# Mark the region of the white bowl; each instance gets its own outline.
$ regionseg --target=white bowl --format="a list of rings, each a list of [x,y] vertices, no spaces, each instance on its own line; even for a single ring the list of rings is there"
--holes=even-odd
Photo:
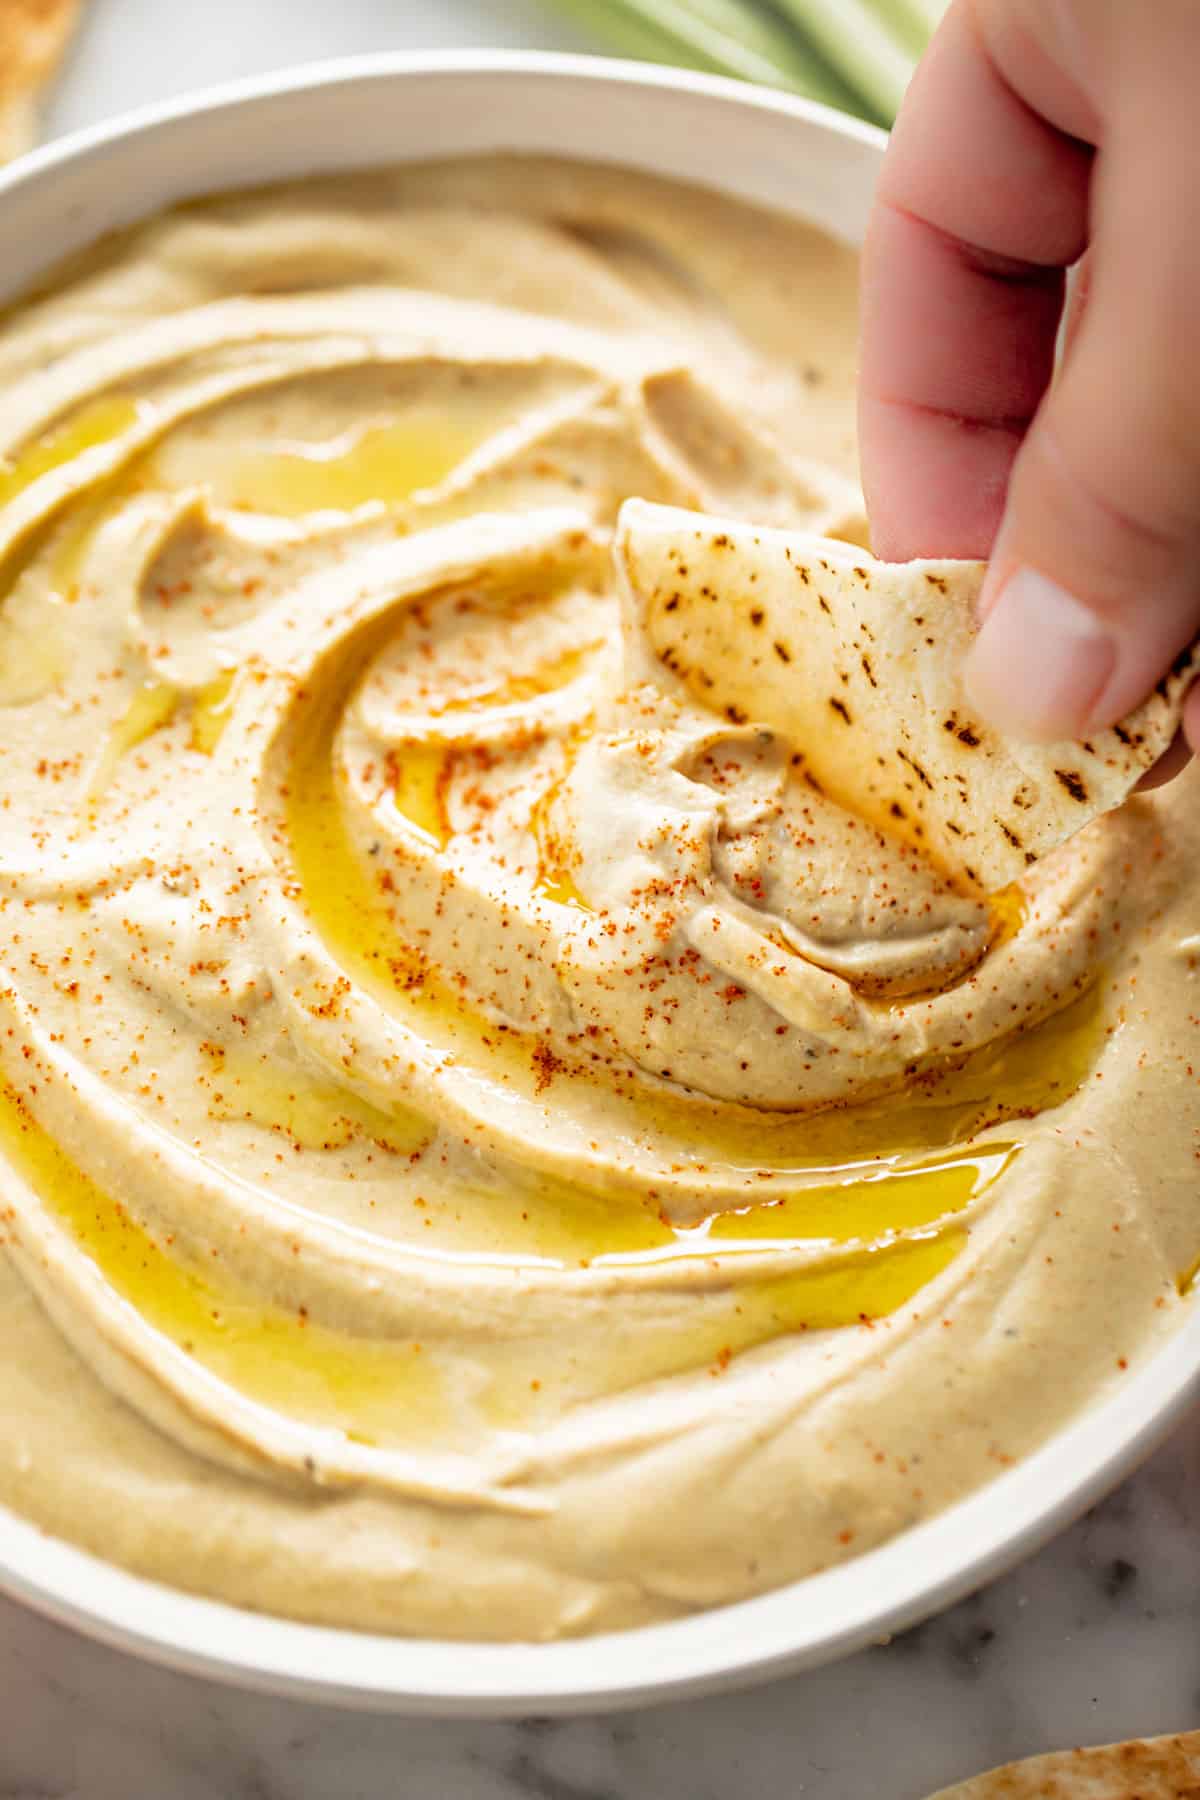
[[[548,1645],[495,1645],[418,1641],[301,1625],[190,1596],[107,1565],[0,1509],[0,1587],[59,1621],[159,1662],[233,1683],[350,1705],[430,1714],[487,1716],[625,1706],[732,1686],[829,1661],[916,1622],[1004,1571],[1083,1511],[1154,1448],[1200,1391],[1200,1313],[1193,1313],[1166,1347],[1036,1454],[954,1508],[846,1565],[753,1600],[666,1625]],[[881,133],[816,105],[714,78],[586,58],[494,52],[359,59],[232,85],[78,135],[0,174],[0,302],[20,291],[58,259],[104,232],[189,195],[320,171],[489,150],[562,153],[647,168],[799,214],[856,243],[861,238],[884,141]]]

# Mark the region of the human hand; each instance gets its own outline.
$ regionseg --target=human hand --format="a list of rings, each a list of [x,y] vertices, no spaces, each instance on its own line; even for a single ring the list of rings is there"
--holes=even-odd
[[[1074,738],[1115,721],[1142,701],[1200,629],[1200,10],[1192,0],[955,0],[913,81],[887,153],[864,252],[860,427],[863,473],[875,551],[892,561],[927,555],[992,558],[966,678],[973,698],[995,725],[1030,739]],[[1083,256],[1061,373],[1049,386],[1068,266]],[[1200,687],[1189,698],[1183,726],[1192,749],[1200,749]]]

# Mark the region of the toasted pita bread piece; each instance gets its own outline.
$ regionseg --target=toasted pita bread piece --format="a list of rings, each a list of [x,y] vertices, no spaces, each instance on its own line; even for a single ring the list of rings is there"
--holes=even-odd
[[[1186,652],[1148,700],[1124,721],[1081,742],[1034,745],[1008,740],[983,721],[967,700],[961,679],[985,564],[955,561],[880,562],[846,542],[729,521],[631,500],[620,514],[615,553],[625,589],[628,681],[665,681],[734,724],[763,724],[789,739],[810,782],[849,811],[916,846],[969,892],[994,892],[1022,876],[1027,867],[1094,817],[1119,805],[1167,748],[1179,725],[1184,697],[1200,661],[1197,646]]]
[[[1055,1753],[1005,1765],[932,1795],[928,1800],[1200,1800],[1200,1731]]]
[[[73,30],[79,12],[79,0],[0,0],[0,163],[30,148],[36,139],[37,105],[40,94],[55,70]]]

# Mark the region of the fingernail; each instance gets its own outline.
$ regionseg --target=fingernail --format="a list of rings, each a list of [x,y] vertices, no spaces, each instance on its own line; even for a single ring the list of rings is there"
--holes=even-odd
[[[964,681],[969,699],[992,724],[1006,734],[1031,740],[1052,741],[1076,736],[1086,729],[1091,711],[1114,673],[1118,648],[1092,612],[1061,586],[1035,570],[1021,567],[1007,580],[988,609],[964,667]]]

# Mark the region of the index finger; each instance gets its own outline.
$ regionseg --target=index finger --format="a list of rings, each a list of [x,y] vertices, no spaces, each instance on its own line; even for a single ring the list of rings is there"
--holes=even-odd
[[[1000,72],[965,0],[952,7],[914,78],[886,155],[863,255],[859,427],[863,477],[876,552],[895,561],[918,555],[987,556],[1000,521],[1011,463],[1050,379],[1066,270],[1086,246],[1091,149],[1028,105]],[[1029,62],[1034,92],[1054,92],[1057,78],[1031,44]],[[1069,117],[1079,112],[1068,96],[1062,112]]]

